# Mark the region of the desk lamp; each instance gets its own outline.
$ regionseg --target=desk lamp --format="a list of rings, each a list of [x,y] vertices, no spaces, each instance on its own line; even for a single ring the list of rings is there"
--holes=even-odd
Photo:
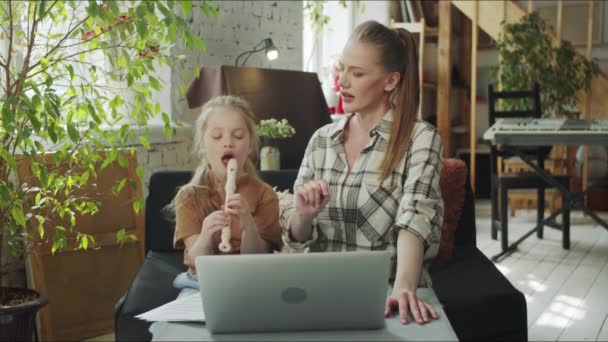
[[[241,54],[237,57],[235,62],[235,66],[239,66],[239,61],[243,56],[247,56],[245,59],[240,66],[244,66],[251,55],[258,52],[265,50],[267,59],[270,61],[277,59],[279,55],[279,53],[271,38],[265,38],[252,49]]]

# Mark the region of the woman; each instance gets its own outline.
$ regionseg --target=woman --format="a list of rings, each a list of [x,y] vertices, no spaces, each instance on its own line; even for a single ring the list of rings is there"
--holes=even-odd
[[[438,317],[434,309],[415,295],[417,286],[430,286],[430,278],[424,267],[437,253],[443,208],[439,186],[442,146],[439,136],[433,126],[416,119],[419,102],[418,58],[415,40],[410,33],[402,29],[392,30],[374,21],[369,21],[359,25],[344,48],[341,60],[339,82],[344,111],[348,114],[340,121],[320,128],[310,140],[295,185],[295,203],[282,212],[281,219],[284,230],[283,240],[292,248],[309,248],[313,251],[389,250],[392,254],[391,281],[394,281],[393,290],[387,301],[385,316],[389,316],[392,310],[399,309],[401,323],[407,324],[409,312],[420,325]]]

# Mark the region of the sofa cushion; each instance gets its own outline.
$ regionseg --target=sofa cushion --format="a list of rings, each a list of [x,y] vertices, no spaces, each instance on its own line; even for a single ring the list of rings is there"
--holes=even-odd
[[[172,201],[180,187],[189,182],[192,177],[192,171],[157,171],[150,177],[149,193],[146,199],[145,212],[145,249],[146,253],[151,250],[156,251],[170,252],[175,250],[173,247],[173,239],[175,223],[169,212],[165,210],[166,206]]]
[[[148,311],[173,300],[177,297],[179,290],[175,289],[172,284],[175,277],[180,273],[187,270],[183,264],[183,251],[169,252],[160,252],[150,251],[147,255],[132,284],[124,298],[117,306],[118,310],[115,323],[116,340],[124,341],[137,340],[150,340],[151,336],[147,330],[151,323],[134,318],[135,316]]]
[[[455,246],[452,258],[444,263],[431,265],[430,272],[434,289],[457,335],[460,340],[474,340],[498,338],[502,336],[512,336],[516,340],[527,340],[527,314],[526,303],[524,295],[512,285],[488,258],[474,246]]]
[[[443,161],[440,177],[440,187],[444,204],[444,215],[441,230],[439,250],[434,262],[444,262],[451,257],[455,239],[456,232],[461,214],[465,198],[465,187],[467,172],[466,164],[462,160],[451,158],[446,158]]]

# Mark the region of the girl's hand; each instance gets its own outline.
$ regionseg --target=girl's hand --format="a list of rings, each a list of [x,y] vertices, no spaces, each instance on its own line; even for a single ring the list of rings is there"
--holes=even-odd
[[[222,210],[216,210],[205,217],[204,222],[203,220],[202,230],[199,236],[199,242],[204,248],[208,250],[212,250],[212,236],[223,228],[230,225],[231,221],[230,215],[226,213]]]
[[[245,224],[249,219],[253,220],[249,206],[247,200],[239,194],[235,193],[227,197],[226,204],[226,213],[239,217],[240,221],[243,226],[248,226]]]
[[[303,218],[307,220],[311,220],[315,218],[322,209],[326,206],[330,198],[328,184],[323,180],[313,180],[299,187],[295,191],[297,213]]]
[[[410,313],[418,324],[423,324],[427,323],[432,319],[438,319],[438,316],[432,306],[417,297],[415,291],[408,290],[404,289],[394,288],[392,293],[387,300],[386,304],[385,317],[389,317],[394,309],[398,309],[401,323],[405,325],[408,323],[408,313]]]

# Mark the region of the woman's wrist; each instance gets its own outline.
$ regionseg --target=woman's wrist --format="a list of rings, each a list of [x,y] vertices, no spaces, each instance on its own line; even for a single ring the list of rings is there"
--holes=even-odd
[[[415,292],[417,288],[417,283],[414,282],[409,280],[404,277],[396,277],[394,282],[393,285],[393,289],[398,290],[403,290]]]
[[[310,240],[312,237],[312,223],[313,219],[302,215],[296,214],[291,224],[290,234],[292,239],[298,242],[304,242]]]

